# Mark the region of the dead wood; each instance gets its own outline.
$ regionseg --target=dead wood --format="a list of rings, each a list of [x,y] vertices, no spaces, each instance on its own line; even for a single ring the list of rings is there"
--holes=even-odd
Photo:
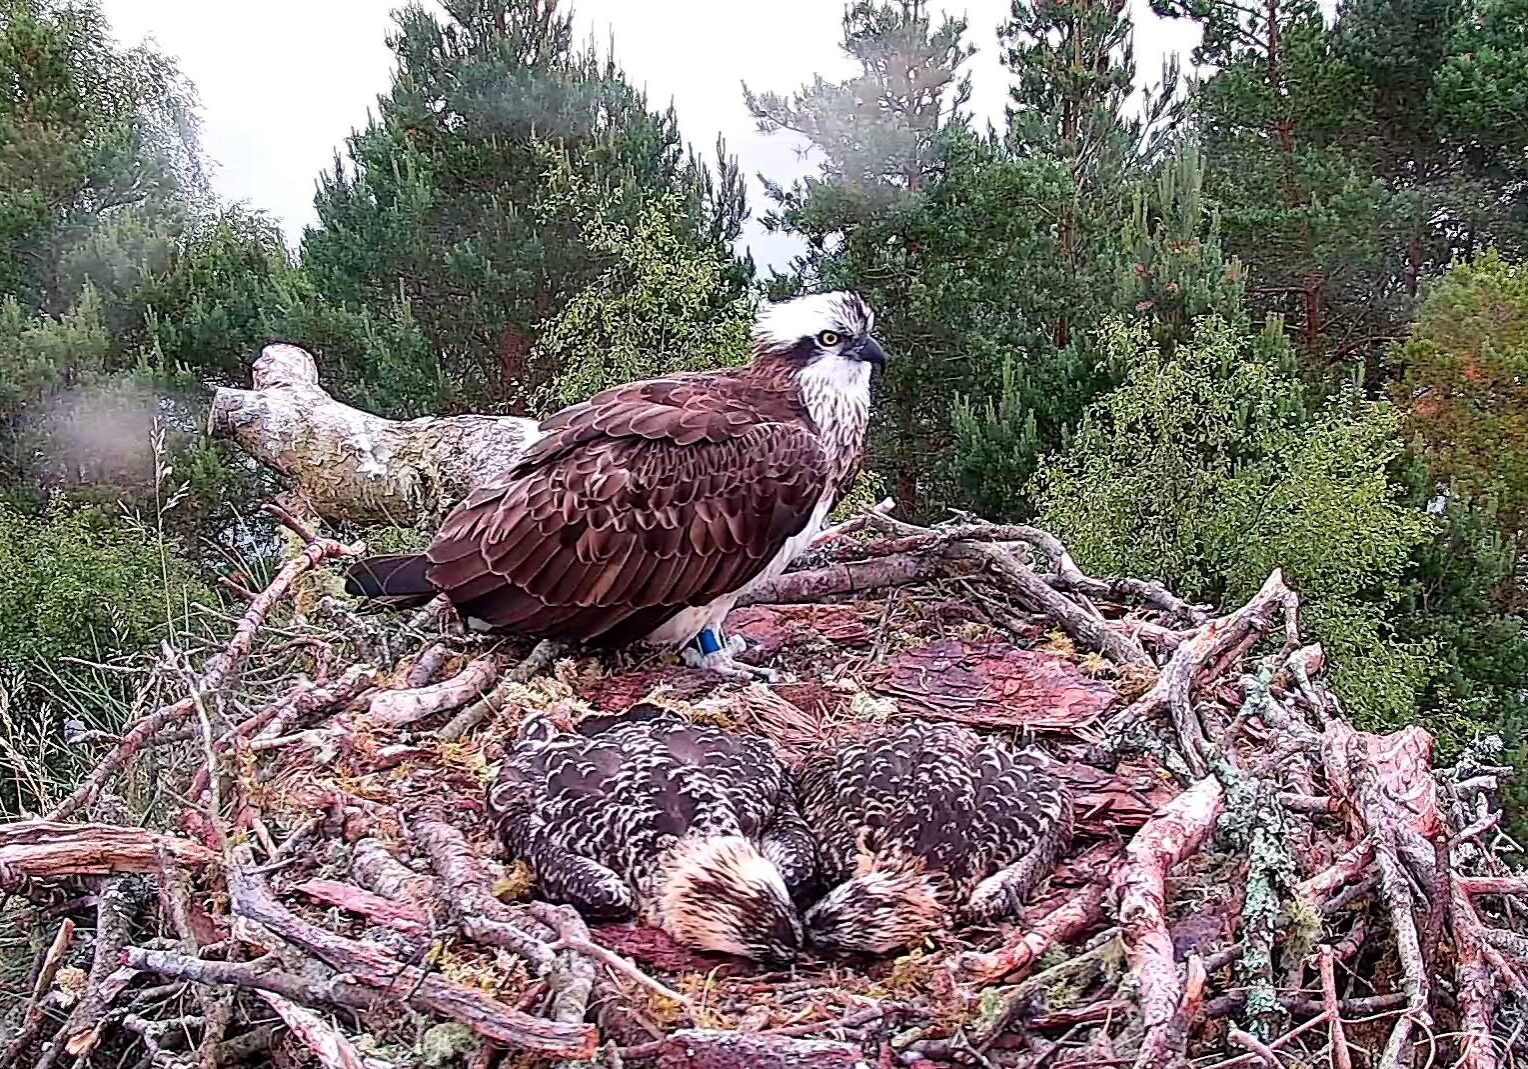
[[[28,879],[39,880],[69,876],[106,876],[128,873],[155,873],[162,850],[178,865],[195,870],[216,861],[216,854],[189,840],[141,829],[104,824],[68,824],[50,820],[23,820],[0,825],[0,865]]]
[[[869,1064],[860,1048],[839,1042],[753,1035],[711,1030],[680,1031],[648,1048],[628,1049],[622,1057],[627,1062],[654,1062],[662,1069],[855,1069],[869,1069]]]
[[[404,1039],[400,1026],[462,1025],[480,1040],[473,1067],[537,1055],[570,1069],[613,1042],[612,1064],[707,1067],[989,1065],[1027,1069],[1305,1064],[1412,1066],[1426,1053],[1466,1069],[1500,1069],[1528,1012],[1528,880],[1507,867],[1496,792],[1506,771],[1488,749],[1437,770],[1430,736],[1419,726],[1382,736],[1354,730],[1322,679],[1325,651],[1299,638],[1297,600],[1276,571],[1248,603],[1216,619],[1152,581],[1088,577],[1048,532],[969,520],[923,529],[876,514],[846,524],[762,592],[733,628],[797,674],[793,684],[737,688],[642,655],[595,656],[545,643],[513,668],[494,641],[461,635],[398,660],[441,632],[431,616],[408,639],[328,598],[320,612],[359,632],[346,641],[296,618],[263,644],[259,635],[298,575],[351,551],[282,516],[304,547],[264,591],[247,591],[231,641],[198,671],[170,664],[187,693],[133,724],[60,811],[77,813],[153,745],[188,727],[203,752],[176,835],[109,821],[0,823],[0,889],[46,905],[23,916],[38,928],[36,968],[0,1048],[18,1066],[94,1050],[98,1061],[136,1043],[151,1059],[188,1065],[285,1048],[324,1066],[376,1065],[375,1045]],[[525,872],[493,863],[494,832],[481,817],[483,786],[527,711],[576,720],[648,700],[770,738],[793,763],[819,743],[872,731],[889,716],[944,716],[1047,748],[1075,794],[1077,840],[1022,917],[992,928],[944,932],[930,952],[887,963],[823,961],[809,951],[789,974],[696,955],[642,926],[589,926],[571,910],[539,901]],[[126,911],[111,892],[147,879],[155,891]],[[58,921],[91,923],[102,933],[80,950]],[[37,1046],[67,1016],[59,1043]],[[451,714],[434,734],[409,732]]]
[[[517,1049],[570,1058],[587,1058],[593,1054],[598,1038],[592,1028],[562,1024],[521,1013],[479,992],[406,963],[376,946],[342,937],[297,916],[271,894],[269,887],[257,873],[248,847],[237,847],[229,875],[229,890],[235,912],[364,984],[403,997],[403,1001],[424,1012],[441,1014],[464,1024],[483,1035]]]
[[[538,433],[536,421],[524,418],[469,415],[398,421],[384,419],[339,403],[320,386],[316,363],[308,352],[292,344],[267,345],[253,365],[253,389],[218,388],[213,399],[207,428],[213,437],[233,439],[252,457],[291,481],[307,505],[331,521],[375,521],[407,526],[440,516],[472,489],[501,472]]]

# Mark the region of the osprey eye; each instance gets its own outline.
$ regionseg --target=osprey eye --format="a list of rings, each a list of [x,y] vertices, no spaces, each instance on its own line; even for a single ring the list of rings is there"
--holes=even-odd
[[[817,337],[817,342],[824,347],[831,347],[837,345],[842,340],[842,336],[837,332],[830,330],[823,330]]]

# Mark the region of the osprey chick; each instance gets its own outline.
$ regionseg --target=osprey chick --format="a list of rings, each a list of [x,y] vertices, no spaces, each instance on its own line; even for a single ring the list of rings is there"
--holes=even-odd
[[[814,845],[798,813],[787,770],[763,740],[686,722],[676,714],[653,706],[640,706],[619,716],[587,719],[575,733],[559,733],[543,715],[526,720],[488,795],[487,808],[508,851],[531,866],[542,892],[552,900],[569,903],[591,918],[615,920],[635,916],[691,947],[780,965],[794,959],[802,941],[801,923],[791,897],[814,876]]]
[[[958,725],[913,721],[878,736],[833,747],[809,758],[801,771],[802,814],[819,839],[822,880],[832,889],[804,916],[808,940],[824,949],[884,955],[910,945],[959,916],[988,921],[1015,912],[1071,834],[1072,808],[1069,790],[1048,768],[1048,758],[1034,750],[1015,753]]]
[[[667,376],[615,386],[546,419],[536,439],[500,478],[472,493],[449,514],[425,554],[369,558],[351,567],[346,589],[359,596],[421,601],[441,592],[480,629],[589,643],[622,644],[637,641],[694,648],[687,659],[732,678],[774,675],[734,660],[737,646],[718,639],[722,621],[746,588],[776,576],[808,545],[858,475],[868,419],[870,375],[886,358],[872,334],[874,314],[855,294],[828,292],[765,307],[752,330],[753,360],[743,367]]]

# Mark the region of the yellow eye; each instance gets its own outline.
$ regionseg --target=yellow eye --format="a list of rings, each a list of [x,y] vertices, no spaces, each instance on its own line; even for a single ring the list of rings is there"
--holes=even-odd
[[[841,342],[842,336],[837,332],[830,330],[824,330],[817,337],[817,342],[824,347],[830,347],[835,346]]]

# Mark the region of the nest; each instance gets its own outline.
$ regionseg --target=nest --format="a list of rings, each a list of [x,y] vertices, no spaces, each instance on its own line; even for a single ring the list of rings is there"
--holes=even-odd
[[[795,569],[750,596],[728,624],[792,681],[774,686],[726,684],[655,655],[591,656],[542,644],[530,650],[460,635],[438,605],[406,621],[360,617],[324,591],[324,564],[360,552],[284,518],[303,544],[262,592],[234,589],[248,604],[227,645],[183,677],[180,695],[113,738],[95,770],[45,818],[0,825],[0,890],[28,904],[15,916],[37,951],[0,1037],[0,1065],[49,1065],[409,1067],[570,1065],[734,1067],[975,1065],[1109,1067],[1449,1064],[1491,1069],[1526,1051],[1528,937],[1518,904],[1528,880],[1509,871],[1490,741],[1441,769],[1422,726],[1383,736],[1356,730],[1323,682],[1324,651],[1301,640],[1297,598],[1276,572],[1247,604],[1219,618],[1147,580],[1090,578],[1045,531],[966,520],[928,530],[873,512],[825,534]],[[520,719],[535,710],[567,723],[645,701],[772,740],[789,762],[816,744],[908,716],[954,720],[1051,751],[1076,795],[1077,836],[1021,916],[999,926],[939,933],[899,959],[848,963],[807,958],[788,974],[696,954],[636,925],[589,925],[570,909],[538,901],[530,872],[501,857],[482,811],[485,787]],[[111,791],[158,743],[190,735],[185,803],[150,829],[124,819]]]

